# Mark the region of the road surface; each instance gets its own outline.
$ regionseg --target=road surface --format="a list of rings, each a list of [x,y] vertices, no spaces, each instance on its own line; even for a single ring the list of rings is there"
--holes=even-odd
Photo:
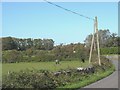
[[[116,58],[111,57],[113,58],[109,57],[109,59],[112,59],[112,61],[116,68],[116,71],[114,73],[107,77],[94,83],[89,85],[83,88],[118,88],[118,69],[119,71],[118,66],[118,60],[119,59],[115,60]],[[114,59],[114,60],[113,61],[113,59]]]

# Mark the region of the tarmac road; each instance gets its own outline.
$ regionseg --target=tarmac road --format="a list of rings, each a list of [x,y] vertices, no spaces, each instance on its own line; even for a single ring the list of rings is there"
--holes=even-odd
[[[107,58],[112,59],[111,61],[112,61],[116,68],[116,71],[109,76],[103,79],[89,85],[83,88],[118,88],[118,71],[120,68],[118,70],[118,58],[116,61],[115,58],[114,58],[110,56],[110,57]],[[113,61],[113,59],[114,59],[114,60]]]

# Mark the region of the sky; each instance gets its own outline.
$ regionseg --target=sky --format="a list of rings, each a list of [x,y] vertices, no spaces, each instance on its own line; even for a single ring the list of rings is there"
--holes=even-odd
[[[93,21],[66,11],[62,9],[47,3],[43,2],[3,2],[2,5],[2,36],[5,37],[9,36],[13,37],[22,38],[49,38],[54,40],[56,45],[61,44],[59,43],[67,44],[71,43],[84,42],[85,38],[90,34],[93,33]],[[96,16],[98,17],[98,29],[109,29],[110,31],[111,32],[118,33],[118,3],[116,2],[100,2],[102,3],[94,2],[52,2],[63,7],[71,10],[86,16],[93,18]]]

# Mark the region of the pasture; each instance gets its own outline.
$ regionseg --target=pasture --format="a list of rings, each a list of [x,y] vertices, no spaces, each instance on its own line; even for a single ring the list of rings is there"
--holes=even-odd
[[[56,66],[55,62],[28,62],[14,63],[3,63],[2,66],[2,74],[3,76],[7,74],[9,72],[13,72],[11,71],[18,72],[21,70],[29,69],[44,70],[57,71],[63,69],[72,68],[83,67],[87,67],[89,64],[87,60],[85,63],[80,62],[82,61],[75,60],[77,61],[74,60],[72,61],[61,61],[59,65],[58,63]]]

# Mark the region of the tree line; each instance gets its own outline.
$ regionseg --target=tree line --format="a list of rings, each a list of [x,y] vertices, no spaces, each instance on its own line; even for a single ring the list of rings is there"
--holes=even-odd
[[[116,33],[112,33],[108,30],[110,29],[103,29],[105,30],[100,30],[98,31],[100,44],[100,48],[111,47],[116,47],[120,46],[120,38]],[[92,36],[94,35],[91,34],[87,36],[85,40],[85,43],[87,47],[90,47],[92,39]],[[95,39],[95,44],[96,42],[96,38]],[[96,37],[96,33],[95,36]]]
[[[73,43],[65,45],[61,44],[56,46],[54,46],[54,41],[51,39],[30,39],[32,38],[24,39],[10,37],[6,37],[2,38],[2,47],[3,51],[2,56],[2,61],[6,63],[6,62],[10,63],[19,62],[29,62],[36,61],[34,62],[47,61],[55,61],[57,59],[61,61],[64,60],[88,60],[89,56],[91,42],[92,37],[92,33],[90,36],[89,34],[85,41],[85,43],[79,43],[73,44]],[[120,54],[118,46],[120,45],[120,41],[119,43],[120,37],[117,36],[117,34],[113,33],[112,32],[111,34],[109,30],[99,30],[100,48],[101,48],[100,50],[101,54]],[[94,58],[93,56],[94,60],[97,52],[95,51],[94,51],[93,50]]]
[[[2,50],[14,50],[12,49],[18,50],[22,50],[20,51],[24,50],[31,49],[29,48],[36,50],[52,50],[54,47],[54,43],[53,39],[35,39],[29,38],[25,39],[10,37],[5,37],[0,39],[2,39]],[[107,47],[118,47],[120,44],[120,38],[116,33],[112,33],[108,30],[110,29],[106,29],[102,30],[99,30],[98,34],[99,34],[100,47],[102,48]],[[84,41],[86,43],[83,43],[87,46],[85,47],[90,47],[92,39],[92,35],[93,36],[91,33],[90,35],[88,35]],[[96,38],[95,39],[95,44],[96,42]],[[96,33],[95,36],[96,37]]]
[[[23,51],[24,50],[31,49],[29,48],[36,50],[49,50],[53,49],[54,45],[54,41],[51,39],[31,39],[33,38],[22,39],[11,37],[5,37],[3,38],[2,39],[2,50],[14,50],[12,49]]]
[[[30,49],[25,50],[21,51],[15,50],[4,50],[2,54],[2,62],[5,63],[9,63],[24,62],[39,62],[43,61],[41,62],[48,61],[55,61],[56,59],[60,61],[64,61],[65,60],[69,61],[74,60],[81,60],[81,62],[84,58],[84,60],[88,60],[89,54],[89,48],[84,47],[84,44],[79,43],[75,44],[71,44],[73,43],[67,45],[63,45],[53,46],[55,47],[51,50],[35,50],[30,48]]]

